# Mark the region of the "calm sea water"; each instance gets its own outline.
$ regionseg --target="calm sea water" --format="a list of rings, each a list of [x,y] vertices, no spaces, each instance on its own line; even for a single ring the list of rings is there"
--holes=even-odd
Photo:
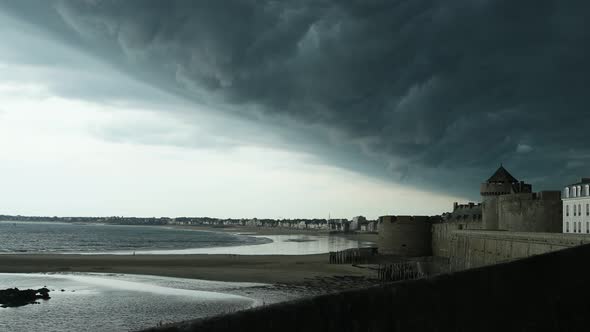
[[[135,252],[139,254],[221,254],[266,255],[270,254],[297,255],[315,254],[367,246],[371,244],[336,236],[320,235],[268,235],[263,236],[192,230],[154,226],[136,226],[56,223],[52,222],[0,222],[0,253],[36,253],[129,254]]]
[[[244,283],[231,283],[149,276],[102,274],[0,274],[0,289],[12,287],[37,289],[46,285],[50,290],[51,299],[32,305],[15,308],[0,308],[0,331],[45,331],[49,332],[66,331],[131,331],[151,327],[163,323],[175,322],[240,310],[261,304],[262,300],[254,298],[260,296],[255,294],[258,284]],[[231,293],[251,293],[256,296],[248,297]]]
[[[270,242],[270,239],[225,233],[187,230],[164,227],[148,226],[138,226],[58,223],[50,222],[0,222],[0,253],[12,253],[16,252],[25,253],[63,253],[123,251],[127,253],[134,251],[151,250],[173,250],[192,248],[204,248],[262,244]]]

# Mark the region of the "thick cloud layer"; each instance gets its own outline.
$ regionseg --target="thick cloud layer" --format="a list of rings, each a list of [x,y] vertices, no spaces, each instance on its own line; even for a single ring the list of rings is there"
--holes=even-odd
[[[16,15],[47,28],[56,36],[80,47],[136,77],[167,91],[250,118],[259,118],[280,131],[283,125],[302,129],[304,148],[322,156],[330,163],[425,187],[476,196],[478,183],[503,162],[518,177],[545,188],[558,187],[587,174],[590,160],[587,95],[590,67],[590,3],[582,0],[560,1],[459,0],[455,1],[330,0],[288,1],[230,0],[226,1],[176,0],[162,1],[66,0],[62,1],[15,1],[1,4]],[[350,162],[364,157],[369,163]]]

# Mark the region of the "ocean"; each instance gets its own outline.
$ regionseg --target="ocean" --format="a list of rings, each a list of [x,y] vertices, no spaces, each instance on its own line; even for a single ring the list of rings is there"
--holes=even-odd
[[[270,254],[299,255],[315,254],[367,246],[372,244],[336,236],[320,235],[254,235],[184,229],[162,226],[136,226],[93,224],[76,224],[52,222],[16,222],[0,221],[0,254],[60,254],[197,254],[229,254],[266,255]]]
[[[270,239],[225,233],[187,230],[168,227],[89,224],[77,224],[50,222],[10,222],[2,221],[0,225],[0,253],[90,253],[123,251],[127,252],[147,250],[174,250],[192,248],[203,248],[261,244],[271,242]]]
[[[220,314],[293,298],[292,294],[273,290],[266,285],[249,283],[233,283],[139,275],[84,273],[36,273],[26,274],[0,273],[0,289],[17,287],[21,289],[46,287],[50,289],[51,300],[16,308],[0,308],[0,331],[131,331],[167,323]],[[45,222],[0,222],[0,254],[135,254],[142,255],[175,254],[198,254],[301,255],[322,253],[365,246],[369,244],[336,236],[318,235],[268,235],[263,236],[191,230],[157,226],[129,226],[90,224],[76,224]]]

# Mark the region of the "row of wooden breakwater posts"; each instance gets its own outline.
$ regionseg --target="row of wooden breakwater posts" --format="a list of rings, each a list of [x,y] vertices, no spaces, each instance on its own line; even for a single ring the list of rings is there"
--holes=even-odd
[[[370,264],[371,258],[377,255],[377,248],[355,248],[339,251],[329,253],[329,264]]]
[[[400,262],[396,263],[381,263],[371,269],[377,270],[377,279],[384,281],[394,281],[418,279],[426,276],[419,262]],[[377,248],[353,248],[329,253],[329,264],[370,264],[374,263],[374,259],[377,255]]]
[[[425,277],[425,273],[422,270],[419,262],[401,262],[403,263],[389,264],[379,264],[377,271],[378,279],[382,281],[392,281],[411,280],[420,278]]]

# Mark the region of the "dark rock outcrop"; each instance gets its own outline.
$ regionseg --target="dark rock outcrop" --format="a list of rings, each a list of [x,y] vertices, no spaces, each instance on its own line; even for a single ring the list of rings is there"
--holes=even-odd
[[[23,306],[29,304],[38,304],[37,300],[41,299],[46,300],[50,299],[49,293],[49,289],[45,288],[41,288],[36,290],[30,289],[24,290],[20,290],[17,288],[11,288],[13,289],[0,290],[0,307],[6,308],[9,307],[16,307]]]

